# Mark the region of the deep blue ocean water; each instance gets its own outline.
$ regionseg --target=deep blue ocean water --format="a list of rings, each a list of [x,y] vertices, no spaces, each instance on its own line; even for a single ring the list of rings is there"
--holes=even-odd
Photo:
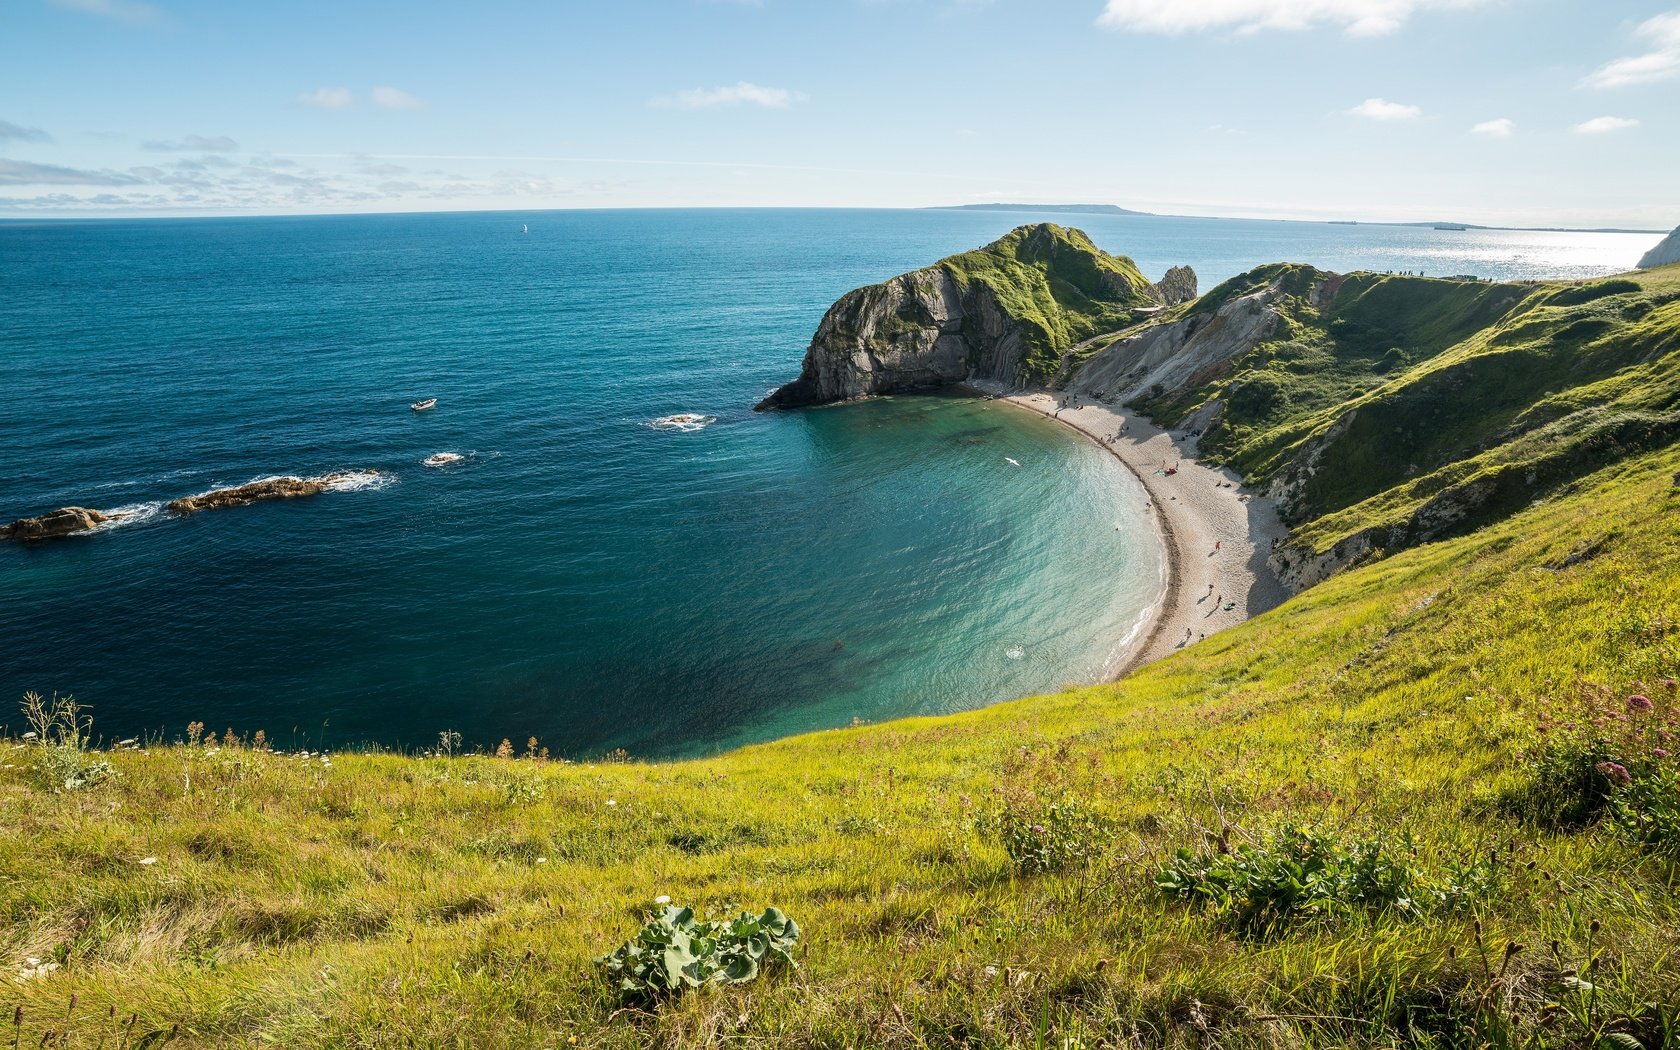
[[[899,398],[800,413],[751,413],[765,390],[792,377],[823,310],[843,292],[988,241],[1034,215],[935,211],[641,211],[0,223],[0,520],[71,504],[136,511],[123,525],[58,543],[0,546],[0,723],[25,689],[71,693],[91,706],[103,734],[177,733],[192,719],[289,743],[425,746],[448,727],[483,745],[535,736],[559,754],[682,755],[849,721],[963,709],[1101,676],[1158,590],[1160,566],[1135,482],[1099,450],[1052,423],[1004,405],[955,397]],[[1136,259],[1150,277],[1187,261],[1211,284],[1259,263],[1291,258],[1335,269],[1410,269],[1500,277],[1585,276],[1628,268],[1655,236],[1507,233],[1094,215],[1053,217]],[[377,470],[383,480],[307,499],[171,518],[159,502],[264,476]],[[701,430],[652,426],[674,412],[716,417]],[[441,469],[420,462],[446,450],[465,458]],[[409,401],[436,396],[434,412],[411,413]]]

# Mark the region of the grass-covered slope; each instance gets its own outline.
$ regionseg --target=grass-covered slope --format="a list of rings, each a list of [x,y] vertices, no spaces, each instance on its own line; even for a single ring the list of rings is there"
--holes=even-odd
[[[977,286],[983,286],[1010,321],[1022,330],[1028,349],[1023,361],[1029,381],[1042,381],[1054,373],[1063,353],[1085,338],[1132,322],[1136,308],[1154,304],[1151,285],[1128,257],[1110,255],[1097,248],[1082,231],[1045,223],[1019,227],[990,245],[941,260],[936,266],[948,274],[968,300]]]
[[[1674,543],[1680,451],[1632,455],[1475,534],[1416,548],[1337,576],[1280,608],[1119,682],[952,716],[813,734],[693,763],[566,766],[525,758],[278,755],[228,741],[115,752],[108,780],[55,794],[42,781],[43,750],[12,735],[0,750],[0,1025],[22,1006],[19,1045],[100,1045],[180,1026],[176,1046],[765,1046],[1667,1046],[1680,1039],[1680,816],[1645,825],[1600,808],[1608,794],[1636,818],[1664,812],[1632,796],[1674,772],[1657,733],[1673,733],[1680,651],[1680,545]],[[589,961],[632,936],[660,894],[714,915],[778,906],[805,931],[799,970],[657,1004],[623,1000]]]
[[[1158,418],[1177,419],[1217,402],[1219,410],[1200,447],[1281,495],[1297,547],[1320,552],[1357,535],[1377,549],[1392,549],[1476,526],[1510,513],[1558,485],[1641,449],[1663,447],[1680,435],[1680,267],[1582,283],[1497,284],[1366,274],[1337,277],[1302,267],[1270,267],[1220,287],[1189,309],[1206,311],[1257,284],[1282,281],[1295,292],[1280,301],[1281,330],[1202,381],[1143,403]]]

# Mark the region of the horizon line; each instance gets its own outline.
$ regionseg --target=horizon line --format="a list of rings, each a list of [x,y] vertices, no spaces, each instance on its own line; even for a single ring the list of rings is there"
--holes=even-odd
[[[1205,219],[1209,220],[1405,227],[1425,227],[1449,220],[1407,220],[1261,217],[1236,215],[1142,212],[1117,205],[1086,202],[1082,204],[1052,203],[1014,205],[991,203],[948,205],[658,205],[519,208],[465,208],[302,212],[242,211],[160,212],[117,214],[0,214],[0,223],[21,222],[201,220],[344,218],[371,216],[502,214],[527,214],[567,212],[690,211],[914,211],[1028,212],[1041,208],[1062,209],[1062,214],[1080,214],[1071,208],[1121,209],[1125,214],[1093,210],[1087,214],[1128,219]],[[1606,226],[1521,226],[1455,222],[1470,229],[1510,232],[1538,232],[1666,235],[1670,230]]]

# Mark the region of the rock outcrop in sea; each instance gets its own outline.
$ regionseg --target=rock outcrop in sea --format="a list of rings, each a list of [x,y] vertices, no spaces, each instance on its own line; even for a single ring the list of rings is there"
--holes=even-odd
[[[1638,265],[1642,270],[1680,262],[1680,227],[1678,227],[1641,258]]]
[[[1198,283],[1197,276],[1192,268],[1186,265],[1170,267],[1163,278],[1153,286],[1156,297],[1166,306],[1175,306],[1194,299],[1198,296]]]
[[[792,408],[904,391],[928,390],[976,378],[1016,386],[1047,381],[1060,367],[1062,356],[1083,338],[1125,327],[1172,300],[1194,295],[1195,277],[1188,267],[1175,267],[1158,286],[1147,281],[1130,260],[1102,252],[1081,232],[1048,223],[1021,227],[988,246],[844,295],[825,315],[807,351],[799,378],[768,395],[756,408]]]
[[[108,514],[97,510],[69,505],[43,515],[19,519],[0,528],[0,539],[31,541],[57,538],[87,531],[99,525],[124,516],[120,514]]]
[[[170,512],[181,515],[188,515],[204,510],[241,506],[261,501],[307,497],[319,494],[340,484],[364,475],[341,472],[308,479],[292,476],[287,476],[263,479],[239,486],[215,490],[198,495],[169,501],[165,506]]]

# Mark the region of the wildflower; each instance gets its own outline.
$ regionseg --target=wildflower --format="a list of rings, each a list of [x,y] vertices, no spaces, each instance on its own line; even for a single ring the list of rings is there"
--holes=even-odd
[[[156,864],[158,859],[154,856],[149,856],[139,860],[138,863],[143,866],[148,866]]]
[[[608,807],[615,807],[617,804],[616,800],[610,799],[605,802]]]
[[[547,857],[538,857],[535,862],[538,864],[545,864],[549,861]]]
[[[670,904],[672,899],[669,895],[659,895],[654,898],[654,903],[661,906]]]
[[[1676,679],[1670,677],[1666,677],[1660,680],[1660,683],[1665,689],[1672,690],[1676,689],[1680,684]]]
[[[1641,694],[1635,694],[1628,697],[1627,704],[1630,710],[1643,711],[1647,711],[1653,709],[1653,703],[1648,697]]]
[[[1611,761],[1605,761],[1596,764],[1595,769],[1604,776],[1617,783],[1625,786],[1631,784],[1631,775],[1624,765]]]
[[[1661,747],[1654,747],[1651,752],[1652,757],[1660,759],[1667,758],[1670,756],[1670,752],[1666,749]]]
[[[1046,829],[1041,824],[1033,824],[1030,829],[1035,835],[1043,835],[1046,833]]]

